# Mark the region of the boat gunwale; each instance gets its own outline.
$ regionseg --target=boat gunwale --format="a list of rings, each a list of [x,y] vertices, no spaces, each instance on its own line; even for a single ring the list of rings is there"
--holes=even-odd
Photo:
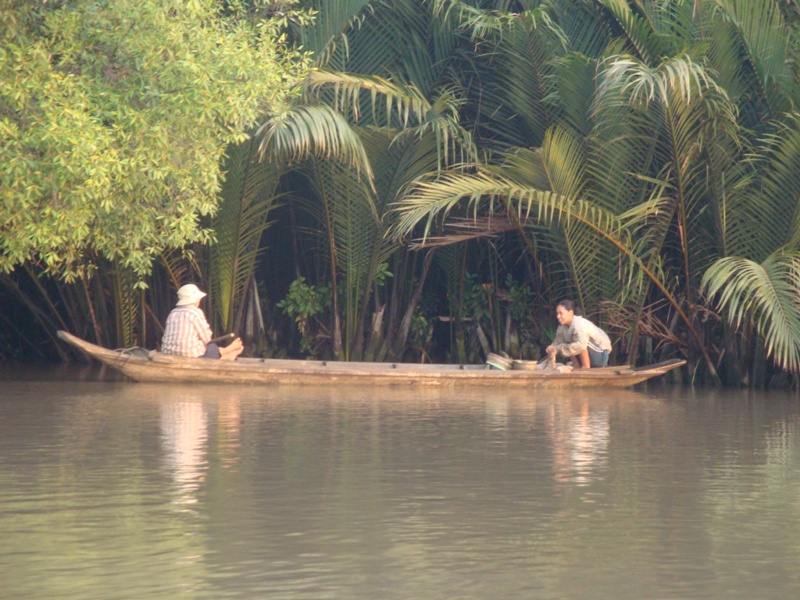
[[[516,385],[529,382],[534,386],[540,383],[553,382],[584,384],[593,382],[611,387],[632,385],[666,373],[685,364],[683,360],[676,359],[634,369],[626,366],[618,366],[561,372],[555,370],[491,369],[484,365],[394,363],[349,363],[333,361],[279,359],[239,358],[234,361],[213,361],[209,359],[172,356],[149,350],[147,357],[134,355],[130,349],[109,350],[62,331],[57,333],[61,339],[99,361],[138,381],[180,381],[181,377],[195,377],[201,373],[203,382],[218,376],[219,382],[240,380],[244,383],[273,383],[258,378],[303,377],[312,378],[307,382],[294,382],[300,384],[338,383],[339,379],[368,380],[374,383],[414,382],[411,377],[417,376],[430,383],[444,381],[512,383]],[[143,370],[151,371],[152,375],[142,375]]]

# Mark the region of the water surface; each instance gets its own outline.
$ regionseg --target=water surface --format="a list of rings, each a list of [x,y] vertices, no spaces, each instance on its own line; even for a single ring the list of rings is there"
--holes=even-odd
[[[625,390],[511,392],[344,388],[289,388],[137,384],[40,373],[4,373],[0,382],[0,598],[264,598],[309,599],[800,598],[800,402],[791,394],[722,390],[701,391],[655,386]]]

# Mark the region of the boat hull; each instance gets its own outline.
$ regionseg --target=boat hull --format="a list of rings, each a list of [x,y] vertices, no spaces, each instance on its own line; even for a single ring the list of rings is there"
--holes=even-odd
[[[646,368],[632,369],[624,367],[578,370],[567,373],[539,370],[493,370],[481,365],[428,365],[401,363],[346,363],[342,362],[240,358],[235,361],[229,361],[169,356],[154,352],[123,350],[109,350],[89,343],[66,332],[58,331],[59,338],[100,362],[139,382],[165,383],[248,384],[294,386],[364,385],[369,386],[483,387],[522,388],[628,387],[681,367],[686,361],[671,361]]]

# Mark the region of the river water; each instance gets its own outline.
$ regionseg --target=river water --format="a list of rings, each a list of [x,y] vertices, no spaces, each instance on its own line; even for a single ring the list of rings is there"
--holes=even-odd
[[[791,394],[728,390],[703,390],[653,385],[626,390],[506,392],[352,388],[324,389],[136,384],[61,371],[12,371],[0,369],[0,598],[65,599],[225,598],[314,599],[577,599],[798,598],[800,587],[800,400]]]

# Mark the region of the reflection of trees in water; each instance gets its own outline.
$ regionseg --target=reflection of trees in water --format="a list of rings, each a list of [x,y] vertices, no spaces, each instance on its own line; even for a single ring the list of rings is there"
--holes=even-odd
[[[800,456],[800,424],[796,421],[776,421],[770,425],[766,433],[766,460],[768,465],[777,466],[788,466]]]

